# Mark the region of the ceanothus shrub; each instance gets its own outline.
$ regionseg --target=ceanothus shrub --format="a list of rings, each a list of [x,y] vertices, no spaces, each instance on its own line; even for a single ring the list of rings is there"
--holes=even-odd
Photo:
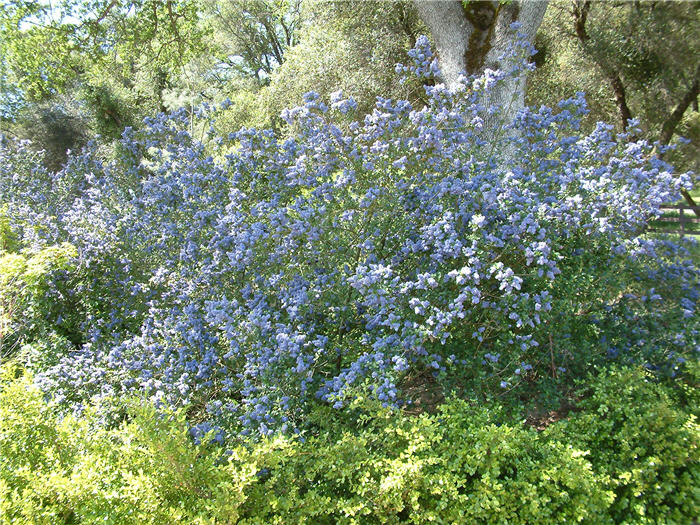
[[[426,86],[424,107],[378,97],[374,112],[343,128],[334,125],[334,116],[354,111],[355,103],[336,92],[328,103],[309,92],[302,106],[284,112],[286,135],[253,128],[218,137],[213,122],[219,108],[205,106],[192,116],[183,110],[145,120],[142,130],[126,129],[113,160],[104,160],[94,145],[71,157],[63,170],[48,174],[22,145],[0,152],[0,193],[26,250],[68,241],[77,248],[84,303],[84,342],[36,377],[41,387],[63,400],[143,391],[161,403],[190,404],[194,419],[211,421],[228,429],[265,434],[302,428],[307,405],[317,399],[339,408],[362,391],[392,406],[406,402],[400,383],[409,372],[427,368],[437,376],[456,370],[495,389],[510,388],[526,374],[549,373],[552,333],[559,342],[558,323],[578,312],[554,311],[553,306],[577,295],[571,263],[592,249],[596,257],[584,265],[590,274],[621,265],[661,203],[673,200],[691,181],[654,156],[653,145],[616,134],[604,123],[588,134],[579,133],[579,119],[586,111],[583,95],[562,102],[557,110],[527,108],[497,129],[485,125],[499,109],[483,103],[504,74],[488,70],[483,77],[464,77],[454,90],[439,84]],[[417,64],[400,70],[430,78],[438,70],[426,39],[421,38],[412,54]],[[610,285],[599,291],[601,305],[615,304],[621,291]],[[515,61],[514,75],[526,62]]]

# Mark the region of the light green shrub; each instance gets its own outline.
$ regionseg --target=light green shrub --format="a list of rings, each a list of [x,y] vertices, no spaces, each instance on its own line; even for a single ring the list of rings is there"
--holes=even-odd
[[[646,523],[690,523],[700,515],[700,429],[694,416],[686,414],[673,403],[668,390],[641,369],[623,369],[604,373],[580,392],[584,398],[578,405],[581,411],[562,424],[551,427],[548,433],[552,439],[570,442],[576,447],[590,451],[589,458],[600,481],[616,494],[610,510],[610,514],[615,523],[641,524]]]
[[[47,349],[47,353],[39,357],[40,362],[49,359],[61,345],[55,345],[57,339],[69,344],[79,341],[80,325],[82,321],[74,290],[78,266],[76,248],[67,242],[32,252],[0,252],[0,355],[5,361],[26,344]]]
[[[462,401],[451,401],[437,415],[414,418],[399,418],[384,414],[367,421],[358,432],[324,433],[302,444],[279,443],[276,450],[267,450],[260,463],[266,467],[260,484],[251,487],[243,523],[481,523],[601,523],[612,496],[595,478],[584,453],[564,443],[542,440],[537,432],[518,424],[497,426],[491,423],[493,416],[488,410],[472,408]]]
[[[234,470],[221,461],[221,449],[194,446],[188,435],[183,413],[158,415],[153,407],[130,406],[128,412],[130,419],[115,428],[100,426],[97,412],[89,410],[79,418],[69,416],[59,420],[27,377],[11,381],[6,371],[0,395],[0,524],[69,523],[92,524],[182,524],[236,523],[237,508],[245,497],[244,488],[256,479],[254,465],[238,462]]]
[[[165,412],[134,402],[110,401],[109,414],[122,413],[120,423],[105,423],[103,407],[86,407],[82,415],[60,418],[29,378],[7,369],[0,380],[0,524],[234,524],[506,523],[510,524],[611,523],[690,523],[698,513],[698,428],[693,417],[678,409],[664,386],[647,382],[642,371],[628,370],[606,373],[581,392],[580,411],[540,432],[511,420],[499,409],[470,406],[466,401],[449,400],[434,415],[407,416],[358,401],[342,417],[330,418],[330,409],[321,409],[314,415],[315,431],[304,439],[280,437],[259,443],[237,443],[228,452],[215,445],[194,445],[183,412]]]
[[[17,235],[12,229],[7,209],[8,209],[8,205],[2,205],[0,208],[0,256],[5,252],[11,252],[17,249]]]

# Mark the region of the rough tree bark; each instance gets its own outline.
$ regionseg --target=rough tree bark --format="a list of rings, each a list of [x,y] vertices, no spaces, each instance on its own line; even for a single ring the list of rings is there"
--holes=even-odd
[[[694,80],[678,103],[663,124],[659,140],[662,145],[669,144],[683,116],[688,108],[693,104],[697,104],[697,98],[700,94],[700,62],[695,70]],[[696,106],[693,111],[699,111]]]
[[[501,2],[497,1],[451,0],[414,0],[417,11],[432,33],[443,78],[448,86],[456,84],[460,73],[478,74],[487,68],[496,70],[509,67],[498,60],[515,40],[518,33],[510,28],[512,23],[519,22],[521,26],[518,32],[525,34],[531,44],[543,18],[548,2],[543,0]],[[489,102],[503,107],[500,117],[507,120],[524,106],[525,76],[521,75],[501,84],[491,93]]]

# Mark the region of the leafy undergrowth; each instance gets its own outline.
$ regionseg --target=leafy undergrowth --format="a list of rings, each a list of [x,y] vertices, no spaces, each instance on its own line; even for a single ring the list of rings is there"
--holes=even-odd
[[[138,400],[114,401],[121,409],[121,420],[105,422],[98,407],[86,407],[81,417],[60,417],[29,378],[9,369],[4,374],[0,389],[0,523],[94,524],[337,523],[689,523],[700,514],[700,460],[698,424],[677,386],[657,382],[647,371],[635,368],[607,371],[579,386],[574,410],[541,432],[508,415],[496,404],[487,407],[455,399],[447,400],[433,414],[407,415],[358,399],[341,418],[323,408],[313,415],[314,429],[296,438],[282,437],[224,448],[217,445],[213,431],[195,445],[183,413],[157,409]]]

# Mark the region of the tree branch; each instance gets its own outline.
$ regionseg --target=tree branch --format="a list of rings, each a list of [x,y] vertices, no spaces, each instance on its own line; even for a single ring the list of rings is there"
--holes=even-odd
[[[675,108],[664,122],[662,128],[661,134],[659,138],[659,143],[664,146],[669,144],[686,110],[697,98],[700,93],[700,63],[696,69],[694,81]],[[685,190],[681,190],[682,195],[686,201],[693,209],[696,216],[700,217],[700,208],[689,193]],[[662,157],[662,153],[658,156]]]
[[[618,73],[612,69],[602,60],[594,55],[593,53],[589,53],[594,62],[598,65],[606,77],[613,91],[620,116],[622,132],[627,130],[628,122],[632,117],[632,113],[627,104],[625,87]],[[572,13],[574,17],[575,32],[584,49],[586,49],[590,36],[587,32],[586,28],[587,18],[590,12],[591,4],[590,0],[583,1],[585,2],[574,1]]]
[[[617,73],[609,70],[605,73],[615,96],[616,102],[620,115],[622,131],[626,131],[628,126],[628,121],[633,118],[626,101],[626,94],[624,86],[620,77]]]
[[[117,4],[118,0],[112,0],[110,4],[103,10],[97,18],[92,21],[93,24],[98,24],[107,17],[110,12],[115,5]]]
[[[687,109],[697,98],[700,93],[700,63],[696,69],[694,81],[675,108],[664,122],[662,128],[661,134],[658,141],[663,145],[669,144],[678,125]]]

